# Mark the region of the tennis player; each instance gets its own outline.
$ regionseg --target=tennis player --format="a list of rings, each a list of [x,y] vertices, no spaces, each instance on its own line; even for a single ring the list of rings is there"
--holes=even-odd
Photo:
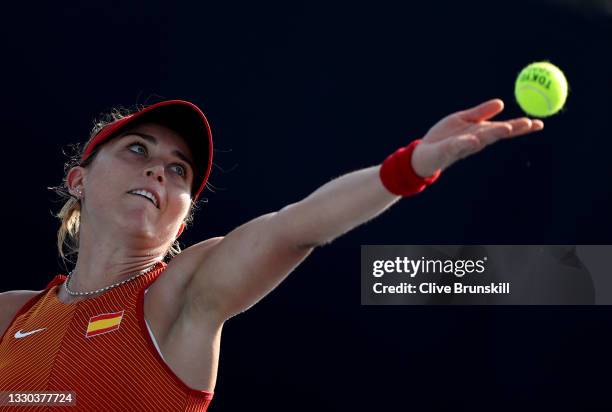
[[[75,411],[157,410],[206,411],[212,399],[217,373],[221,333],[225,321],[253,306],[283,281],[313,250],[377,216],[400,199],[420,192],[437,179],[442,171],[460,159],[477,152],[492,143],[543,129],[543,121],[521,118],[504,121],[489,120],[504,109],[502,100],[495,99],[447,116],[431,128],[426,135],[389,155],[381,164],[346,174],[326,184],[304,199],[243,224],[225,236],[210,238],[181,251],[176,241],[192,218],[195,202],[204,189],[211,170],[213,147],[209,123],[199,108],[190,102],[179,100],[164,101],[123,116],[116,111],[113,120],[94,129],[75,166],[67,168],[62,187],[68,198],[58,217],[62,220],[58,236],[58,252],[77,255],[74,269],[67,275],[57,274],[42,291],[11,291],[0,294],[0,390],[6,396],[25,392],[72,393],[76,401]],[[34,403],[30,411],[45,407]]]

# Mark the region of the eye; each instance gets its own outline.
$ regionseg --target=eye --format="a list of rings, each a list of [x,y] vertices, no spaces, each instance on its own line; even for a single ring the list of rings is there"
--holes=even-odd
[[[147,152],[146,147],[140,143],[133,143],[128,146],[128,147],[132,152],[142,154],[146,154]],[[142,151],[137,151],[130,149],[133,147],[138,147],[142,149]]]
[[[187,173],[186,169],[183,165],[179,164],[175,164],[174,167],[178,170],[177,174],[182,177],[185,177]]]
[[[132,143],[127,146],[130,151],[134,153],[145,155],[147,154],[147,150],[146,146],[140,143],[136,142]],[[185,178],[187,175],[187,170],[186,166],[177,163],[172,166],[175,167],[177,171],[176,173],[181,177]],[[138,148],[134,150],[132,148]],[[140,149],[142,150],[137,150]]]

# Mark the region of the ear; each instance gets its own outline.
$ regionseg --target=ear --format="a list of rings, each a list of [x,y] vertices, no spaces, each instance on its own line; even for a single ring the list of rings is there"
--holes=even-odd
[[[182,223],[176,236],[176,239],[178,239],[184,230],[185,226],[185,225],[186,224]]]
[[[71,168],[67,175],[66,179],[66,183],[68,190],[73,196],[77,197],[81,197],[84,191],[84,180],[85,168],[78,166],[74,166],[76,167]],[[80,195],[78,194],[80,189]]]

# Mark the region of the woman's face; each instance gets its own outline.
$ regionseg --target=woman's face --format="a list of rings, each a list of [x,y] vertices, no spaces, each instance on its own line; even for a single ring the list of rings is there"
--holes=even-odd
[[[193,158],[189,147],[179,134],[164,126],[153,123],[143,123],[129,129],[101,147],[95,158],[88,168],[75,168],[81,170],[82,178],[81,184],[83,189],[82,218],[97,231],[108,228],[138,239],[145,248],[167,247],[174,240],[181,225],[189,210],[193,177]],[[154,202],[140,194],[129,193],[139,189],[148,191],[156,197]]]

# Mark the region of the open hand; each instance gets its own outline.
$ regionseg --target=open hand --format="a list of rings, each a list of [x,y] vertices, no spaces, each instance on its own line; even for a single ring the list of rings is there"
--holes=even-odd
[[[434,125],[415,148],[412,157],[412,165],[415,172],[422,177],[428,177],[432,175],[438,170],[443,170],[458,160],[480,151],[485,147],[501,139],[506,139],[541,130],[545,127],[541,120],[531,119],[524,117],[503,121],[487,121],[504,109],[504,102],[500,99],[493,99],[472,108],[450,114]]]

